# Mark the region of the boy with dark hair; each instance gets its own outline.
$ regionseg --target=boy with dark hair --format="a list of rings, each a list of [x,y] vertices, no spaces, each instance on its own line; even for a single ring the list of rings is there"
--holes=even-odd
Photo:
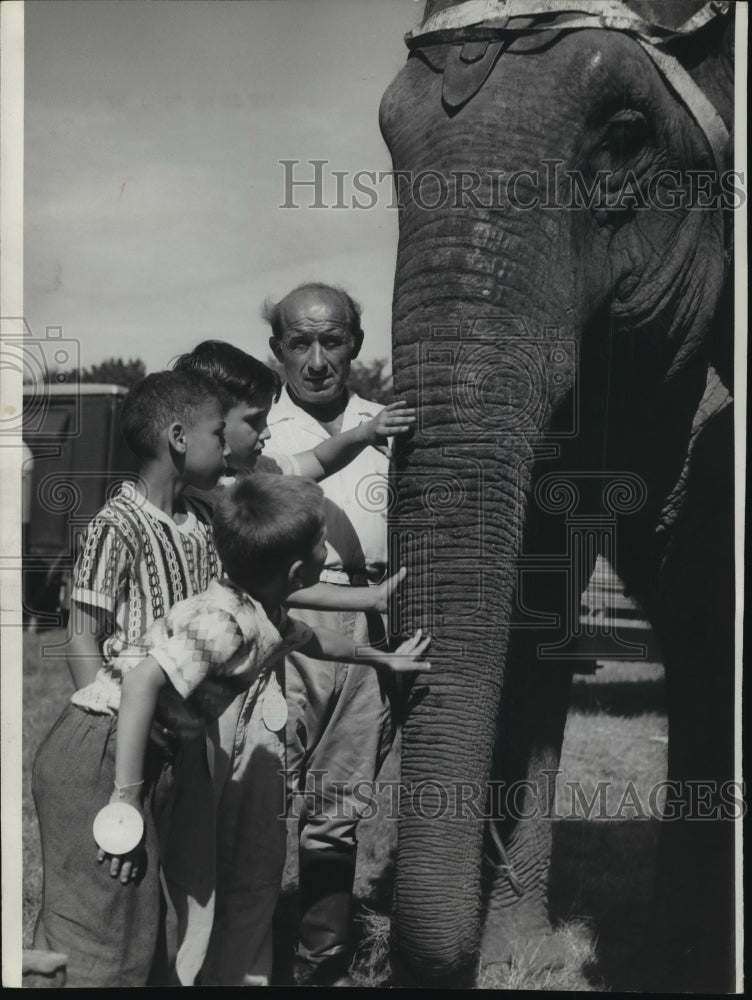
[[[158,459],[160,450],[162,430],[173,422],[178,422],[185,428],[194,426],[196,412],[209,405],[222,404],[220,394],[209,380],[197,372],[184,371],[179,375],[169,371],[162,371],[144,377],[133,385],[124,399],[119,418],[121,429],[125,442],[141,464]]]
[[[160,892],[157,863],[140,873],[138,886],[124,893],[105,870],[91,866],[91,826],[101,797],[110,793],[114,777],[115,743],[124,662],[118,658],[137,645],[142,634],[176,603],[204,591],[219,572],[207,505],[183,493],[188,485],[206,490],[214,486],[225,468],[224,422],[220,403],[207,381],[192,372],[161,372],[146,377],[132,388],[122,406],[122,429],[127,442],[139,460],[139,477],[135,484],[125,483],[88,525],[74,572],[68,664],[77,690],[37,753],[31,783],[40,824],[44,870],[43,900],[35,931],[34,947],[68,954],[67,986],[129,986],[146,984],[157,938]],[[142,790],[146,801],[163,798],[163,761],[153,752]],[[156,844],[156,828],[150,819],[144,837],[151,850]]]
[[[189,897],[175,961],[175,981],[192,985],[206,954],[201,980],[204,985],[264,984],[269,982],[272,962],[272,930],[270,917],[279,894],[286,853],[285,788],[279,774],[286,769],[284,720],[273,728],[270,719],[287,715],[284,688],[284,667],[281,660],[262,685],[255,685],[224,712],[211,729],[217,749],[213,754],[213,778],[218,802],[216,903],[199,904],[200,886]],[[345,434],[335,434],[309,451],[270,460],[261,454],[269,433],[266,422],[271,403],[278,397],[281,383],[275,372],[232,344],[207,340],[174,362],[174,370],[191,370],[209,378],[217,388],[225,408],[229,469],[240,474],[260,470],[320,479],[340,469],[368,446],[383,448],[389,435],[408,432],[415,423],[414,411],[396,403]],[[344,611],[386,611],[387,598],[404,577],[404,569],[376,587],[344,588],[321,582],[289,594],[287,607],[335,608]],[[185,810],[188,823],[193,812],[189,796],[180,795],[176,804],[178,814]],[[189,872],[177,876],[186,887],[192,879]],[[220,483],[229,486],[235,479],[225,477]]]
[[[181,355],[172,362],[172,369],[178,371],[194,371],[211,381],[224,407],[228,410],[242,401],[253,401],[270,396],[276,401],[283,385],[278,373],[251,355],[227,342],[212,340],[200,342],[191,352]]]
[[[320,480],[342,469],[370,445],[384,452],[389,436],[408,433],[415,426],[415,410],[406,408],[405,401],[397,401],[385,407],[371,419],[343,433],[335,434],[312,449],[292,455],[276,455],[270,460],[260,454],[269,435],[267,419],[271,405],[280,397],[281,379],[273,370],[237,347],[220,341],[204,341],[188,354],[181,355],[173,363],[173,370],[196,372],[210,380],[225,407],[225,434],[229,449],[228,468],[234,472],[248,471],[258,464],[260,471],[277,472]]]
[[[214,519],[216,547],[228,576],[212,582],[206,592],[177,605],[142,637],[143,660],[123,674],[113,793],[96,820],[100,861],[109,858],[111,874],[125,884],[156,865],[154,848],[140,838],[149,807],[142,790],[149,765],[148,736],[156,710],[185,741],[219,717],[242,689],[261,688],[274,673],[274,667],[291,649],[300,648],[316,659],[338,658],[393,672],[430,670],[430,663],[418,664],[430,641],[418,632],[392,653],[356,645],[348,638],[323,629],[313,630],[288,617],[282,606],[290,594],[316,583],[326,557],[323,496],[319,487],[307,479],[258,474],[240,479],[219,498]],[[213,838],[199,835],[207,817],[216,816],[212,782],[199,783],[197,774],[192,799],[197,836],[180,838],[183,851],[179,864],[190,883],[189,894],[202,881],[207,899],[211,894],[215,860]],[[265,837],[275,838],[284,818],[275,811],[252,831],[254,847],[263,853]],[[179,921],[186,919],[187,894],[181,899],[179,878],[172,899]],[[241,869],[250,846],[247,837],[235,839],[236,864]],[[269,722],[270,730],[284,725],[284,699]],[[130,841],[116,838],[125,823],[134,830]],[[256,917],[270,927],[274,907],[265,913],[257,910]],[[168,840],[164,862],[169,864],[172,840]],[[266,801],[275,802],[274,792]]]

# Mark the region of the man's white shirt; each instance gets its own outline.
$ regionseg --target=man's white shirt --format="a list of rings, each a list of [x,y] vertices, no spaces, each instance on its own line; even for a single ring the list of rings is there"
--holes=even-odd
[[[326,498],[339,508],[339,516],[327,505],[327,524],[328,528],[327,559],[321,579],[325,582],[347,582],[342,573],[362,571],[363,564],[370,580],[381,579],[387,564],[387,511],[389,459],[374,447],[368,445],[344,468],[322,480],[320,484]],[[271,437],[263,454],[273,460],[278,456],[289,456],[312,449],[330,437],[328,431],[315,419],[295,404],[284,386],[279,401],[272,405],[268,420]],[[383,405],[363,399],[351,392],[343,416],[341,432],[348,431],[371,419],[383,409]]]

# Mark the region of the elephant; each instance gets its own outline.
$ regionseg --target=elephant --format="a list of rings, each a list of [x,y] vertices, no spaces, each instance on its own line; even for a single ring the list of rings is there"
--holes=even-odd
[[[394,634],[419,625],[432,634],[432,672],[415,680],[406,696],[392,939],[396,958],[422,983],[472,984],[480,967],[508,960],[516,940],[552,940],[548,901],[554,796],[576,652],[578,601],[599,553],[605,555],[647,614],[663,650],[669,723],[667,808],[664,812],[644,969],[652,989],[727,991],[734,983],[734,840],[740,793],[734,790],[735,660],[732,217],[745,198],[732,163],[734,5],[674,0],[575,3],[538,0],[427,0],[422,24],[407,36],[408,59],[380,101],[380,127],[392,158],[400,216],[393,303],[394,393],[420,412],[416,434],[396,446],[389,526],[392,557],[410,570],[390,623]],[[516,809],[491,791],[516,788]],[[703,809],[691,796],[702,786]]]

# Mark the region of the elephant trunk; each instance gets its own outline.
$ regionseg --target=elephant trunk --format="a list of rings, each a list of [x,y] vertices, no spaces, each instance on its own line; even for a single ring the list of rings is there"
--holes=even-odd
[[[475,298],[467,296],[472,257],[467,259],[468,230],[454,252],[448,236],[443,239],[443,257],[453,260],[450,271],[428,277],[414,263],[424,257],[406,226],[402,229],[394,304],[394,379],[396,396],[418,407],[420,424],[414,439],[398,447],[396,501],[390,516],[392,554],[409,572],[397,627],[402,633],[419,626],[432,635],[432,672],[418,679],[412,689],[403,734],[399,838],[394,927],[397,949],[422,978],[461,981],[473,972],[479,949],[482,854],[488,807],[488,780],[493,752],[521,540],[535,444],[551,415],[550,381],[531,330],[545,326],[545,317],[533,315],[529,300],[490,303],[479,274]]]

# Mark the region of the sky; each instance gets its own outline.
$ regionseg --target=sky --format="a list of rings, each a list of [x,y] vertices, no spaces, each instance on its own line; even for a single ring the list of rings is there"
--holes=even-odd
[[[376,205],[364,210],[351,205],[354,196],[364,205],[372,200],[352,188],[355,171],[388,171],[391,163],[377,123],[382,92],[406,61],[405,34],[420,20],[422,0],[36,0],[27,0],[25,8],[24,314],[35,338],[44,338],[48,327],[61,328],[64,338],[78,342],[83,367],[111,357],[141,358],[152,372],[206,338],[227,340],[266,360],[269,331],[259,312],[266,296],[277,299],[303,280],[321,280],[343,285],[363,306],[364,345],[361,360],[389,356],[391,299],[397,241],[397,219],[388,178],[374,183]],[[321,160],[321,208],[314,208],[312,187],[287,187],[285,181],[313,179],[315,158]],[[347,171],[339,200],[334,171]]]

